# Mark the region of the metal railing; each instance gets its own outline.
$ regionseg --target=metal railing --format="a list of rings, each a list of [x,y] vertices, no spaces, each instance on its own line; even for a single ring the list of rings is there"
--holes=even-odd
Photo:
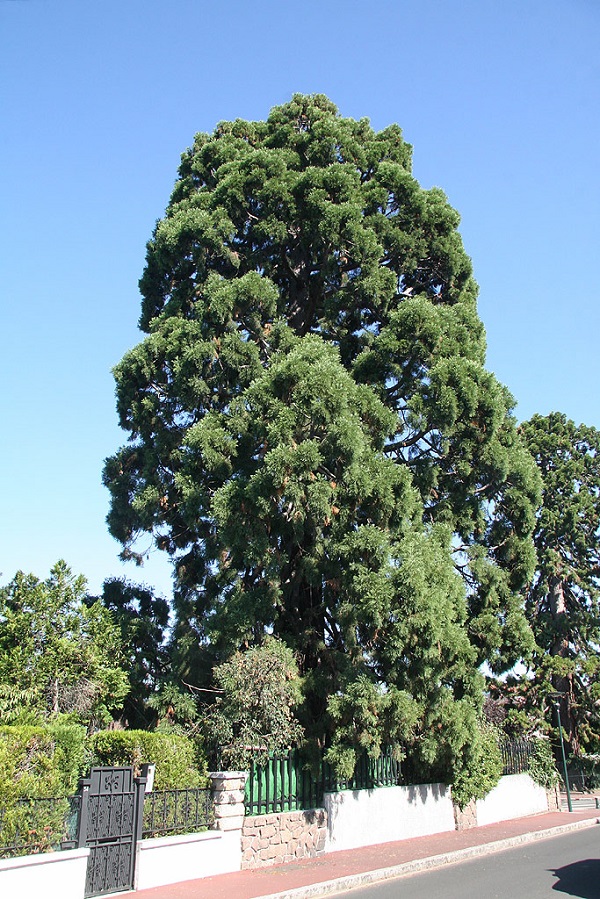
[[[81,794],[68,797],[32,798],[21,798],[4,808],[0,808],[0,859],[47,852],[76,847],[81,806]],[[142,838],[188,833],[195,833],[212,828],[214,821],[214,809],[210,789],[181,789],[177,790],[151,792],[145,795],[143,814]]]
[[[502,740],[500,743],[500,749],[504,767],[503,767],[502,775],[509,775],[527,773],[529,769],[531,760],[534,750],[534,743],[526,740]]]
[[[401,764],[391,748],[385,748],[377,758],[372,758],[365,752],[360,756],[353,775],[350,779],[344,780],[337,777],[332,767],[327,763],[323,761],[321,778],[323,792],[328,792],[344,790],[356,790],[399,785],[404,783]]]
[[[8,858],[32,854],[37,854],[76,846],[77,831],[81,798],[78,794],[70,797],[26,798],[17,799],[9,805],[0,809],[0,858]]]
[[[375,760],[364,753],[359,760],[354,775],[348,780],[340,780],[327,762],[321,760],[317,774],[309,769],[297,748],[285,754],[272,755],[264,765],[252,763],[245,789],[246,815],[256,815],[276,812],[313,809],[323,804],[323,793],[349,789],[357,790],[396,785],[403,783],[401,765],[391,749],[387,749]]]
[[[143,811],[142,839],[160,836],[188,833],[196,833],[211,828],[214,821],[214,809],[210,790],[202,789],[180,789],[165,791],[153,791],[145,795]]]
[[[293,748],[286,754],[272,755],[263,766],[252,761],[245,788],[246,815],[256,815],[274,812],[291,811],[315,808],[321,804],[323,791],[318,779],[313,776],[311,772],[304,767],[299,751]]]

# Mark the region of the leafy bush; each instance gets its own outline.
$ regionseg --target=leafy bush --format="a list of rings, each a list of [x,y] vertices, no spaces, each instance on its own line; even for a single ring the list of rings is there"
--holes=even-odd
[[[234,654],[231,658],[214,669],[214,679],[219,692],[214,704],[206,712],[204,723],[207,742],[218,765],[231,769],[247,769],[253,760],[265,764],[271,752],[280,752],[297,744],[303,733],[294,711],[301,699],[299,671],[294,654],[279,638],[267,637],[262,644]]]
[[[588,790],[596,790],[600,788],[600,755],[596,754],[584,754],[579,760],[582,771],[585,777],[585,784]]]
[[[50,726],[35,726],[25,725],[0,727],[0,846],[19,845],[18,854],[46,851],[57,845],[64,836],[67,816],[70,810],[70,803],[65,797],[75,792],[83,764],[85,729],[79,725],[59,723]]]
[[[206,763],[197,744],[187,737],[180,734],[152,732],[137,730],[99,731],[89,739],[93,765],[117,766],[122,765],[132,765],[138,775],[142,764],[153,762],[156,766],[154,788],[163,790],[207,786]]]
[[[41,797],[64,796],[74,792],[83,769],[85,729],[79,725],[58,723],[50,725],[38,726],[20,725],[0,727],[0,792],[3,807],[8,799],[23,797]]]
[[[461,766],[457,769],[452,785],[452,795],[455,802],[463,809],[473,799],[483,799],[499,781],[503,768],[503,763],[496,729],[488,724],[482,723],[476,733],[476,737],[472,743],[465,748]]]
[[[534,741],[534,749],[530,760],[528,772],[534,781],[547,789],[553,788],[559,783],[560,779],[556,766],[550,742],[549,740],[539,739]]]

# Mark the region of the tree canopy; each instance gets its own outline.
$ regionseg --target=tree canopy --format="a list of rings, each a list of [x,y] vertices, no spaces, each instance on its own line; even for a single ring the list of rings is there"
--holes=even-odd
[[[367,745],[375,753],[382,739],[411,740],[430,770],[449,770],[473,737],[482,692],[477,667],[485,661],[498,672],[511,666],[532,643],[519,595],[534,569],[532,531],[540,487],[535,468],[516,430],[510,393],[485,368],[485,336],[476,308],[477,287],[458,232],[459,217],[439,189],[423,190],[411,174],[411,149],[396,124],[376,133],[367,121],[342,118],[327,97],[296,95],[262,122],[226,121],[184,153],[171,200],[148,245],[145,271],[141,279],[143,340],[115,368],[119,421],[130,441],[105,463],[104,480],[112,495],[108,524],[127,556],[141,558],[138,539],[146,533],[175,560],[175,665],[187,676],[201,682],[215,665],[273,632],[298,654],[304,693],[302,723],[316,738],[329,744],[334,727],[346,734],[339,754]]]
[[[540,708],[557,697],[560,702],[562,723],[574,754],[586,749],[596,752],[600,750],[600,565],[600,432],[592,427],[577,425],[563,414],[554,412],[546,416],[537,415],[521,425],[521,432],[542,476],[543,486],[543,502],[538,515],[534,535],[538,561],[537,569],[527,599],[527,611],[535,636],[537,647],[534,664],[535,678],[524,682],[526,697]]]
[[[131,727],[148,726],[156,716],[147,709],[147,702],[167,674],[170,663],[165,641],[169,620],[169,604],[164,598],[157,596],[147,587],[119,578],[110,578],[104,581],[100,602],[109,611],[121,634],[121,652],[126,665],[129,684],[129,690],[123,701],[121,717]],[[87,599],[88,606],[99,600],[95,596]]]
[[[111,711],[118,709],[127,691],[127,678],[122,666],[120,633],[109,612],[98,602],[86,605],[86,583],[83,577],[73,575],[66,564],[60,560],[52,569],[49,577],[43,581],[19,571],[8,585],[0,589],[0,718],[8,722],[21,721],[29,723],[67,713],[89,726],[98,726],[111,720]]]
[[[293,712],[301,698],[301,688],[297,665],[293,651],[276,638],[266,637],[264,641],[244,652],[236,651],[227,662],[214,668],[216,701],[208,708],[203,724],[206,742],[218,767],[233,770],[247,770],[252,760],[265,761],[270,752],[281,752],[296,745],[302,737],[302,730]]]

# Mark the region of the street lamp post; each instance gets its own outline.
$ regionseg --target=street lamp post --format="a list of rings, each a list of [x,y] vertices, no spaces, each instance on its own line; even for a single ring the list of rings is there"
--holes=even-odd
[[[566,788],[568,811],[573,812],[572,802],[569,784],[565,751],[564,744],[563,732],[560,713],[560,705],[558,701],[555,701],[555,706],[557,714],[561,751],[563,767],[565,787]]]

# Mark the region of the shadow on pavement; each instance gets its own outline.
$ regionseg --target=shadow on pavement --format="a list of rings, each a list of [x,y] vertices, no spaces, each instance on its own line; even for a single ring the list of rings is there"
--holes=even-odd
[[[558,880],[553,886],[553,890],[582,899],[600,899],[600,859],[586,859],[564,866],[553,871]]]

